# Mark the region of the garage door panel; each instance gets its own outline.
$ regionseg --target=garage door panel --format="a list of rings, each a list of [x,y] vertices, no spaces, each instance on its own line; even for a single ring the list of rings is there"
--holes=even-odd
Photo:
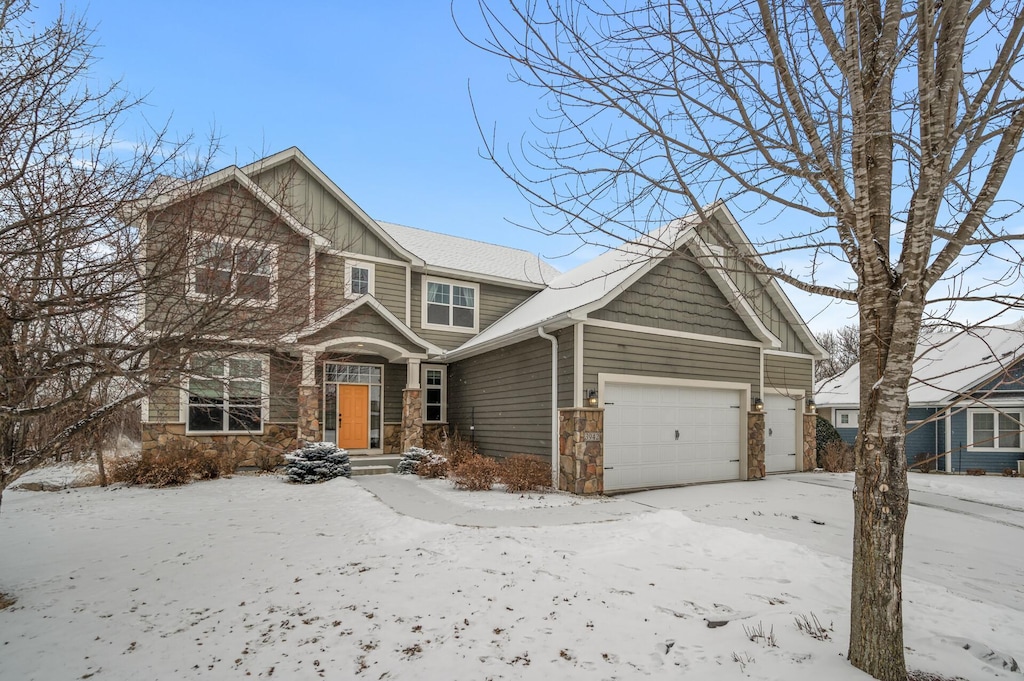
[[[605,386],[605,489],[611,491],[645,487],[735,479],[739,478],[741,395],[739,390],[666,385],[641,385],[622,383],[610,383]]]

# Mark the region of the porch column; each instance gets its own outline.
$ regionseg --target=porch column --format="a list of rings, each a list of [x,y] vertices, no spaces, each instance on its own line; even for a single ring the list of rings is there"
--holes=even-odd
[[[558,410],[559,426],[559,490],[582,495],[600,494],[604,492],[603,408],[562,408]]]
[[[402,425],[402,452],[406,452],[412,447],[423,447],[423,414],[422,393],[420,383],[420,361],[416,359],[409,359],[407,369],[407,384],[403,392]]]
[[[766,475],[765,458],[765,413],[761,411],[749,411],[747,422],[748,447],[747,454],[747,480],[757,480],[764,479]]]
[[[816,412],[805,412],[803,415],[803,466],[801,470],[806,471],[813,471],[817,466],[817,453],[816,430],[817,415]]]
[[[320,393],[315,378],[315,352],[303,352],[301,381],[298,390],[297,431],[296,435],[300,448],[303,444],[321,441],[319,417],[320,409]]]

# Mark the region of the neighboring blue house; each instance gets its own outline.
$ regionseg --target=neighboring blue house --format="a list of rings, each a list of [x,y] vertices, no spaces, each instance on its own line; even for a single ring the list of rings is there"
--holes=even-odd
[[[908,391],[909,405],[907,444],[908,464],[913,465],[922,458],[937,456],[934,467],[949,472],[981,469],[994,473],[1024,468],[1024,439],[1021,426],[1024,415],[1024,321],[1008,327],[996,327],[929,333],[920,340],[911,386]],[[858,432],[859,400],[859,366],[855,365],[842,375],[823,381],[816,386],[815,400],[821,415],[831,420],[844,440],[852,445]]]

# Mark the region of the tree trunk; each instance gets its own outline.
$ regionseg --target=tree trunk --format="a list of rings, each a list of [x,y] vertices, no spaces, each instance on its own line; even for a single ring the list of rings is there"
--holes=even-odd
[[[101,446],[97,446],[96,453],[96,457],[98,477],[100,486],[104,487],[108,486],[108,482],[106,474],[102,448]]]
[[[861,325],[862,347],[860,428],[855,448],[856,462],[850,644],[849,657],[851,663],[881,681],[907,681],[904,653],[902,613],[902,565],[905,526],[908,510],[908,492],[905,435],[908,406],[907,395],[920,327],[922,303],[899,300],[897,293],[875,291],[877,303],[867,306],[862,299]]]

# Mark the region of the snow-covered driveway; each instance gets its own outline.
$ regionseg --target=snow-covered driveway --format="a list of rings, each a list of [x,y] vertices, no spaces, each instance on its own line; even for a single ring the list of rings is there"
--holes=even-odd
[[[849,563],[843,548],[849,492],[780,478],[630,496],[640,500],[667,499],[690,510],[651,509],[591,523],[474,527],[422,520],[398,513],[351,480],[296,487],[274,477],[238,477],[165,490],[84,488],[59,493],[7,492],[0,517],[0,590],[18,598],[14,606],[0,611],[0,679],[5,681],[238,679],[507,680],[759,679],[867,681],[845,661],[848,623]],[[971,516],[915,507],[912,523],[929,525],[953,516],[953,523],[935,528],[933,553],[977,583],[970,598],[949,574],[946,589],[937,568],[915,564],[905,581],[907,658],[911,667],[971,679],[1021,679],[1002,665],[1009,656],[1024,660],[1024,620],[1009,582],[1001,592],[976,586],[997,583],[1009,552],[1022,559],[1020,530]],[[614,511],[634,502],[454,492],[438,481],[410,481],[441,503],[470,509],[434,509],[458,517],[545,513],[575,520],[588,504]],[[821,620],[820,641],[796,627],[797,617]],[[1024,486],[1004,490],[1010,503]]]
[[[904,575],[928,584],[934,584],[982,602],[1000,602],[1024,614],[1024,479],[955,477],[910,473],[911,503],[905,540]],[[853,474],[817,474],[776,475],[755,483],[731,483],[636,493],[624,498],[658,508],[679,510],[695,520],[740,529],[801,544],[815,550],[849,560],[852,553],[853,513]]]

